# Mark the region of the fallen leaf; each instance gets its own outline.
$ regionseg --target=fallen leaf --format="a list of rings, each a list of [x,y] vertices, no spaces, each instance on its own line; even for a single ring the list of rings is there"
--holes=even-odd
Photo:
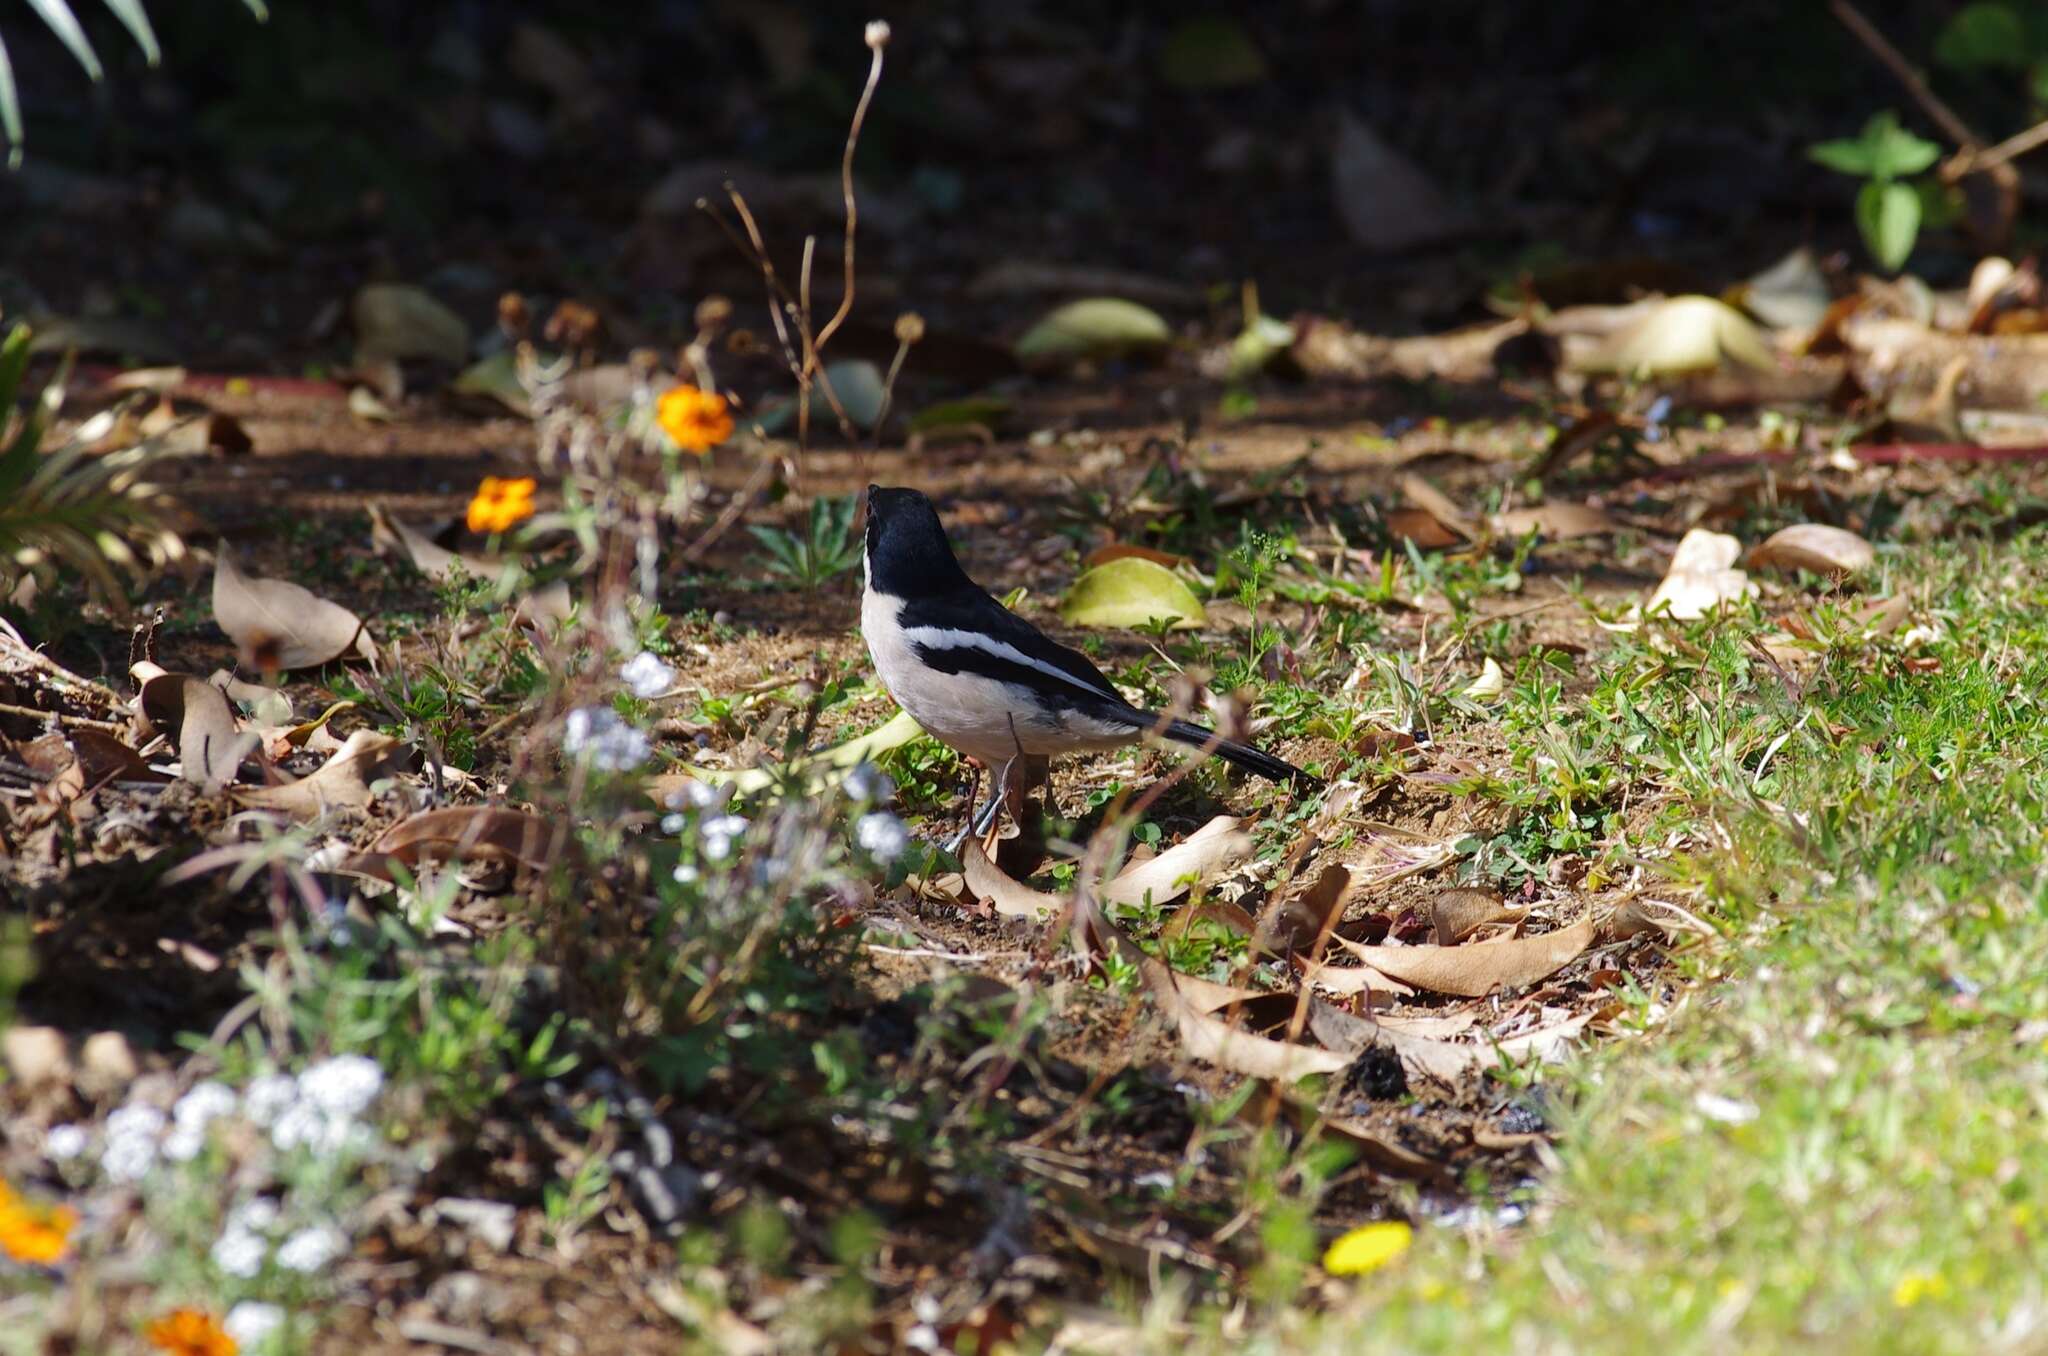
[[[303,779],[274,786],[239,788],[234,793],[239,803],[253,808],[275,810],[300,820],[312,819],[336,809],[362,809],[371,803],[370,783],[386,773],[405,747],[401,741],[377,731],[362,728],[352,733],[339,749],[320,769]]]
[[[1729,301],[1743,307],[1764,323],[1778,329],[1810,329],[1820,323],[1834,300],[1826,278],[1810,248],[1800,245],[1775,264],[1738,285]]]
[[[1469,888],[1454,888],[1441,891],[1430,901],[1430,915],[1438,946],[1457,945],[1482,927],[1499,922],[1512,921],[1522,916],[1518,911],[1507,908],[1498,892]]]
[[[558,825],[538,816],[504,806],[456,806],[420,812],[388,828],[361,857],[352,860],[351,868],[388,879],[391,862],[415,868],[423,861],[495,859],[542,871],[549,865]]]
[[[1365,123],[1346,111],[1340,119],[1330,159],[1332,192],[1343,224],[1353,243],[1373,253],[1395,253],[1460,235],[1468,228],[1467,218],[1448,201],[1423,171],[1376,135]]]
[[[1422,990],[1466,997],[1482,997],[1498,989],[1518,988],[1556,972],[1586,949],[1595,939],[1595,924],[1590,917],[1566,928],[1535,936],[1469,946],[1363,946],[1338,938],[1339,945],[1379,973]]]
[[[1386,516],[1389,531],[1396,538],[1410,542],[1419,550],[1440,550],[1464,544],[1467,539],[1457,532],[1445,526],[1435,516],[1424,510],[1415,508],[1400,508],[1389,511]]]
[[[1410,504],[1427,514],[1448,531],[1465,540],[1473,540],[1479,535],[1477,520],[1422,476],[1407,472],[1400,479],[1400,491]]]
[[[1482,673],[1462,691],[1464,696],[1476,701],[1492,700],[1502,695],[1505,689],[1505,678],[1503,670],[1494,658],[1488,656],[1483,659]]]
[[[1084,567],[1091,569],[1118,559],[1133,558],[1149,560],[1169,569],[1175,569],[1187,564],[1186,558],[1139,545],[1123,543],[1114,543],[1097,549],[1084,560]]]
[[[469,353],[469,332],[465,321],[423,289],[404,284],[372,283],[360,288],[353,299],[351,310],[356,336],[356,365],[410,358],[433,358],[459,369],[466,364]]]
[[[1134,302],[1108,296],[1074,301],[1059,307],[1032,326],[1012,347],[1019,365],[1035,368],[1058,367],[1084,360],[1108,358],[1163,349],[1171,343],[1171,331],[1158,313]]]
[[[514,351],[508,348],[487,356],[464,369],[453,381],[450,388],[455,394],[494,400],[511,412],[523,418],[532,418],[531,397],[518,375],[518,361]]]
[[[323,599],[294,583],[242,575],[224,541],[219,548],[211,601],[216,622],[236,644],[242,664],[266,673],[321,667],[353,649],[373,663],[377,652],[360,619],[350,610]]]
[[[1077,579],[1059,605],[1059,616],[1070,625],[1098,628],[1136,628],[1169,618],[1175,627],[1198,628],[1207,619],[1202,605],[1182,579],[1160,563],[1135,556],[1125,556],[1087,570]]]
[[[172,780],[169,776],[149,767],[137,752],[106,732],[80,727],[70,733],[70,744],[88,788],[110,781],[128,781],[160,784]]]
[[[1869,569],[1876,563],[1871,544],[1855,533],[1825,524],[1803,523],[1781,529],[1751,551],[1748,562],[1752,568],[1773,567],[1788,570],[1804,570],[1817,574],[1842,577]]]
[[[1140,958],[1141,971],[1162,1011],[1175,1023],[1183,1048],[1190,1056],[1233,1072],[1290,1084],[1312,1074],[1335,1072],[1349,1065],[1351,1058],[1333,1051],[1252,1035],[1202,1010],[1196,1000],[1178,986],[1181,977],[1150,956]]]
[[[1002,872],[984,853],[978,840],[971,836],[963,846],[961,858],[966,885],[975,897],[988,903],[1002,915],[1039,922],[1059,911],[1065,902],[1062,898],[1032,889]]]
[[[1702,617],[1729,603],[1754,595],[1756,587],[1742,570],[1732,568],[1741,553],[1741,544],[1735,537],[1695,527],[1681,539],[1665,577],[1646,604],[1644,613],[1655,614],[1661,610],[1674,619],[1691,620]]]
[[[1566,541],[1588,536],[1609,535],[1619,531],[1621,526],[1602,510],[1585,504],[1566,501],[1548,501],[1543,504],[1495,514],[1488,521],[1496,535],[1518,539],[1535,532],[1550,541]]]
[[[292,722],[293,713],[290,701],[283,692],[271,686],[238,680],[229,670],[221,669],[211,674],[208,681],[219,687],[258,724],[264,726],[285,726]]]
[[[1164,904],[1215,877],[1224,867],[1246,858],[1252,850],[1252,837],[1239,829],[1240,819],[1217,815],[1186,839],[1155,857],[1132,865],[1098,888],[1097,897],[1104,903],[1133,907]]]
[[[1269,907],[1253,939],[1258,950],[1283,955],[1298,952],[1315,955],[1322,940],[1333,931],[1351,895],[1351,873],[1344,865],[1333,864],[1324,868],[1308,888]]]
[[[182,778],[212,792],[234,781],[241,761],[258,745],[258,735],[240,732],[234,712],[225,694],[211,684],[190,675],[160,672],[143,682],[137,706],[153,729],[169,738],[179,752]]]
[[[1717,299],[1696,295],[1668,298],[1655,305],[1633,323],[1579,353],[1572,364],[1580,370],[1652,377],[1712,370],[1730,361],[1758,369],[1772,369],[1777,363],[1768,342],[1748,319]]]

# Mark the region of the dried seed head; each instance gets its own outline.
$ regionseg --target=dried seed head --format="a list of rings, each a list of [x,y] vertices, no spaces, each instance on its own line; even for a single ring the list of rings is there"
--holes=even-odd
[[[889,24],[882,19],[868,22],[865,31],[865,42],[869,48],[879,51],[889,43],[891,32]]]
[[[507,291],[499,298],[497,306],[498,325],[508,339],[515,342],[527,336],[531,325],[531,317],[527,302],[521,293],[514,291]]]
[[[729,321],[734,307],[729,299],[719,294],[711,294],[704,297],[696,308],[694,317],[697,327],[701,330],[716,331]]]
[[[894,333],[899,342],[906,345],[913,345],[921,341],[925,334],[925,322],[917,312],[904,312],[895,320]]]

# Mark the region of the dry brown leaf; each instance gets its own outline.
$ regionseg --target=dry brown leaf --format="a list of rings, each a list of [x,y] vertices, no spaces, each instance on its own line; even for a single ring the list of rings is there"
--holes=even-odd
[[[1453,1083],[1471,1072],[1494,1066],[1503,1056],[1519,1060],[1533,1053],[1547,1060],[1582,1031],[1592,1014],[1581,1014],[1551,1026],[1502,1041],[1453,1041],[1418,1030],[1415,1019],[1405,1022],[1391,1017],[1359,1018],[1320,1000],[1312,1000],[1309,1018],[1310,1030],[1326,1047],[1355,1059],[1373,1044],[1384,1044],[1396,1052],[1410,1071],[1444,1083]]]
[[[386,830],[357,864],[372,866],[397,862],[413,867],[425,858],[464,860],[494,858],[542,871],[551,862],[556,826],[538,816],[502,806],[457,806],[420,812]]]
[[[1271,906],[1254,936],[1254,945],[1260,950],[1275,954],[1286,954],[1299,951],[1315,954],[1323,937],[1332,930],[1342,914],[1350,896],[1351,874],[1347,867],[1334,863],[1323,870],[1309,888]]]
[[[1447,1165],[1390,1140],[1362,1119],[1341,1116],[1324,1118],[1321,1123],[1326,1133],[1336,1134],[1358,1151],[1361,1161],[1382,1174],[1420,1180],[1445,1188],[1455,1185],[1455,1176]]]
[[[1291,1084],[1304,1076],[1341,1070],[1351,1062],[1350,1057],[1328,1050],[1251,1035],[1200,1009],[1198,1000],[1178,987],[1182,978],[1154,958],[1141,957],[1141,969],[1162,1011],[1174,1021],[1184,1050],[1192,1057],[1234,1072]]]
[[[225,543],[220,544],[212,594],[215,621],[236,645],[242,664],[265,673],[324,666],[353,649],[374,664],[377,652],[360,619],[352,612],[290,582],[243,575]]]
[[[135,751],[108,733],[88,728],[78,728],[70,733],[71,747],[88,788],[109,781],[164,783],[172,780],[169,776],[149,767]]]
[[[1521,916],[1519,912],[1506,907],[1497,892],[1477,889],[1456,888],[1440,891],[1430,902],[1430,916],[1439,946],[1453,946],[1463,941],[1480,928],[1496,922],[1513,921]]]
[[[214,792],[234,781],[241,762],[259,743],[257,734],[241,732],[231,704],[223,692],[207,682],[186,674],[158,672],[144,681],[138,701],[140,711],[153,730],[169,738],[179,752],[183,779]]]
[[[1444,528],[1465,540],[1475,540],[1479,534],[1479,524],[1476,517],[1459,506],[1435,486],[1418,474],[1408,472],[1400,480],[1400,490],[1410,504],[1426,513]]]
[[[371,804],[370,784],[387,771],[404,748],[401,741],[377,731],[366,729],[354,731],[339,749],[320,769],[303,779],[273,786],[236,789],[235,797],[242,804],[253,808],[275,810],[297,819],[311,819],[337,809],[361,809]]]
[[[1117,559],[1128,558],[1146,559],[1170,569],[1177,569],[1188,563],[1187,558],[1145,547],[1124,543],[1116,543],[1099,548],[1088,556],[1083,563],[1085,568],[1093,568]]]
[[[1137,907],[1148,903],[1163,904],[1189,891],[1190,884],[1203,884],[1251,853],[1252,836],[1237,829],[1241,820],[1231,816],[1216,816],[1189,837],[1156,857],[1132,865],[1097,890],[1103,903]]]
[[[1379,973],[1426,991],[1479,998],[1499,988],[1514,988],[1540,980],[1557,971],[1591,945],[1595,936],[1595,924],[1590,916],[1569,927],[1536,936],[1468,946],[1364,946],[1337,939],[1344,948]],[[1327,970],[1315,979],[1330,988]]]
[[[1310,967],[1304,974],[1304,982],[1340,995],[1350,995],[1360,993],[1406,996],[1417,992],[1414,988],[1382,973],[1369,965],[1337,966],[1327,962],[1320,962]],[[1360,945],[1340,936],[1332,938],[1347,949],[1358,950]]]
[[[1586,504],[1564,501],[1549,501],[1543,504],[1493,515],[1489,522],[1495,533],[1504,537],[1521,538],[1535,531],[1551,541],[1564,541],[1588,536],[1607,535],[1620,530],[1620,526],[1602,510]]]
[[[1400,508],[1389,511],[1386,516],[1388,530],[1394,537],[1410,542],[1419,550],[1440,550],[1464,544],[1467,538],[1446,527],[1433,515],[1423,510],[1414,508]]]
[[[1825,524],[1803,523],[1781,529],[1751,551],[1748,562],[1752,568],[1774,567],[1789,570],[1802,569],[1817,574],[1842,577],[1867,570],[1875,564],[1875,554],[1871,544],[1855,533]]]
[[[1040,921],[1061,909],[1064,901],[1059,897],[1034,890],[1003,873],[984,853],[978,840],[970,837],[963,847],[961,857],[966,884],[974,896],[987,902],[1003,915]]]

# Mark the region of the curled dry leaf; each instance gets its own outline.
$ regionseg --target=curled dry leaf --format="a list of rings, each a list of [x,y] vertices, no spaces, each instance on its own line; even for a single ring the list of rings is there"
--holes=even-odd
[[[1298,952],[1313,954],[1318,950],[1320,941],[1333,930],[1350,897],[1351,873],[1345,866],[1334,864],[1325,868],[1307,889],[1277,903],[1269,909],[1254,936],[1254,945],[1260,950],[1275,954]]]
[[[365,854],[351,860],[348,870],[389,879],[393,863],[415,868],[423,860],[498,860],[541,871],[551,862],[557,826],[537,816],[503,806],[459,806],[429,810],[414,815],[386,830]]]
[[[1201,999],[1180,987],[1182,978],[1150,956],[1141,958],[1141,970],[1162,1011],[1174,1021],[1184,1049],[1190,1056],[1233,1072],[1291,1084],[1304,1076],[1341,1070],[1351,1062],[1351,1057],[1329,1050],[1252,1035],[1205,1011],[1200,1006]]]
[[[1438,945],[1451,946],[1463,941],[1482,927],[1499,922],[1514,921],[1523,915],[1506,907],[1498,893],[1488,890],[1455,888],[1442,891],[1430,902],[1430,914]]]
[[[1062,898],[1032,889],[1005,874],[988,859],[977,840],[970,837],[962,849],[963,872],[968,890],[976,897],[988,903],[1004,916],[1040,921],[1057,912],[1063,905]]]
[[[283,726],[291,723],[293,714],[289,698],[276,688],[239,679],[223,668],[209,675],[209,681],[219,687],[260,726]]]
[[[354,731],[337,751],[319,770],[300,780],[273,786],[236,789],[235,798],[250,808],[276,810],[298,820],[312,819],[336,809],[360,809],[370,805],[370,784],[388,772],[405,749],[401,741],[377,731],[366,729]]]
[[[1448,532],[1463,540],[1474,540],[1479,534],[1478,520],[1419,474],[1409,473],[1401,476],[1400,487],[1403,496],[1414,508],[1423,512]]]
[[[1721,301],[1700,295],[1672,297],[1649,305],[1635,321],[1577,355],[1572,364],[1580,370],[1655,377],[1711,370],[1730,362],[1760,369],[1774,368],[1776,359],[1769,345],[1751,321]]]
[[[1105,903],[1136,907],[1149,903],[1161,905],[1218,876],[1225,868],[1247,857],[1253,847],[1251,836],[1239,830],[1239,818],[1217,815],[1188,838],[1155,857],[1133,864],[1098,889],[1098,897]]]
[[[1825,524],[1805,523],[1782,528],[1751,551],[1748,563],[1754,568],[1773,567],[1790,570],[1805,570],[1817,574],[1842,577],[1868,570],[1876,561],[1871,544],[1855,533]]]
[[[1536,936],[1468,946],[1363,946],[1338,939],[1345,949],[1379,973],[1426,991],[1479,998],[1496,990],[1525,986],[1558,971],[1592,944],[1595,936],[1595,922],[1589,917],[1569,927]],[[1328,987],[1328,968],[1318,973],[1315,981]]]
[[[1502,695],[1505,689],[1505,675],[1498,662],[1491,655],[1483,659],[1482,671],[1479,676],[1463,690],[1463,696],[1476,701],[1486,701],[1495,699]]]
[[[1586,504],[1567,501],[1550,501],[1543,504],[1495,514],[1488,521],[1496,535],[1518,539],[1534,533],[1552,541],[1565,541],[1589,536],[1609,535],[1619,530],[1620,525],[1602,510]]]
[[[242,664],[266,673],[324,666],[353,649],[374,664],[377,652],[360,619],[350,610],[323,599],[294,583],[245,575],[239,569],[225,543],[220,544],[212,594],[215,621],[236,645]]]
[[[71,749],[83,774],[87,788],[109,781],[164,783],[172,780],[167,775],[149,767],[136,752],[110,734],[89,728],[79,728],[70,732]]]
[[[240,763],[259,743],[257,734],[242,732],[226,695],[211,684],[190,675],[158,671],[143,682],[137,707],[154,732],[167,736],[179,752],[182,778],[212,792],[234,782]],[[136,665],[137,670],[157,668],[153,665]]]
[[[1707,615],[1727,603],[1738,601],[1755,593],[1756,587],[1743,571],[1732,567],[1741,554],[1741,543],[1733,536],[1695,527],[1681,539],[1666,576],[1653,593],[1644,610],[1649,614],[1667,610],[1671,618],[1690,621]]]

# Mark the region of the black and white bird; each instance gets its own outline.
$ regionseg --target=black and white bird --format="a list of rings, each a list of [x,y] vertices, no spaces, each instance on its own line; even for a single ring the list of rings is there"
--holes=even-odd
[[[1132,706],[1086,656],[1052,640],[978,587],[961,568],[931,501],[917,490],[872,486],[868,488],[862,630],[881,681],[903,709],[929,734],[999,774],[995,795],[984,814],[969,821],[977,834],[993,823],[1018,759],[1113,748],[1135,742],[1150,733],[1202,750],[1271,780],[1313,783],[1315,779],[1284,760],[1190,722],[1153,714]]]

